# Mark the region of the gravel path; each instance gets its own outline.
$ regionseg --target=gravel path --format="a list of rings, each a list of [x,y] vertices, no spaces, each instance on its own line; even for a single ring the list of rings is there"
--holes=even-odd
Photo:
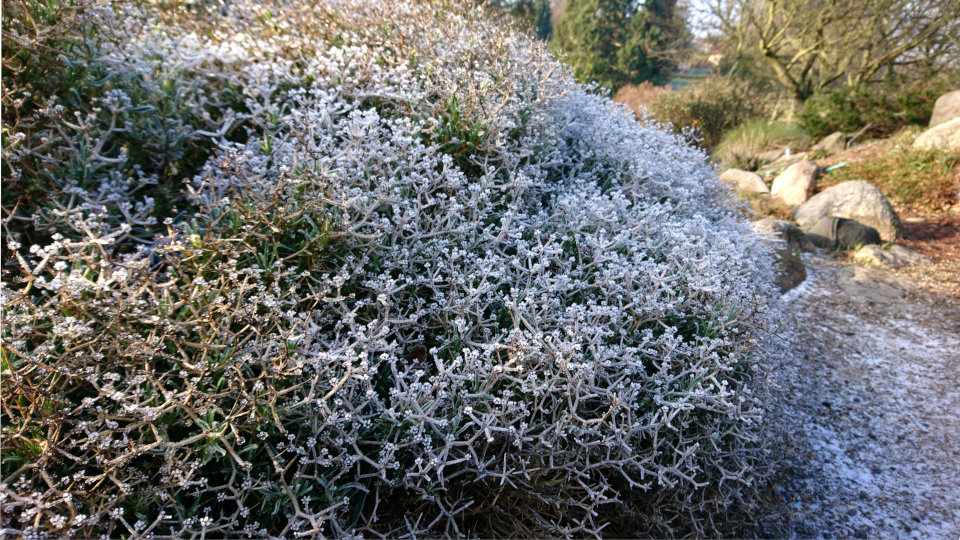
[[[771,494],[793,514],[781,534],[801,538],[940,538],[954,540],[960,537],[960,315],[954,305],[920,294],[908,279],[888,272],[852,266],[841,267],[819,259],[808,263],[808,280],[785,297],[795,309],[794,323],[799,350],[796,359],[781,368],[779,382],[784,390],[776,422],[785,427],[780,440],[785,467],[773,489]]]

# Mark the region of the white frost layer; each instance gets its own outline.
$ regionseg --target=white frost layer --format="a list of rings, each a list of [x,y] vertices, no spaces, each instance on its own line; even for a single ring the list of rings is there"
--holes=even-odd
[[[799,521],[804,529],[823,538],[933,538],[956,539],[960,533],[960,371],[960,336],[917,322],[923,306],[906,302],[894,307],[903,313],[865,310],[835,288],[826,275],[814,276],[820,269],[810,269],[806,283],[785,295],[785,301],[795,300],[802,346],[796,367],[796,379],[787,384],[788,403],[783,414],[803,452],[798,464],[804,481],[798,481]],[[806,285],[819,279],[818,294],[809,294]]]

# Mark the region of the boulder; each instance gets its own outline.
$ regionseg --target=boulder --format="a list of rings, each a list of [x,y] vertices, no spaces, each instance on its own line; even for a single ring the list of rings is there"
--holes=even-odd
[[[867,302],[882,303],[894,302],[900,300],[906,292],[916,289],[913,283],[905,277],[896,275],[882,270],[855,265],[841,268],[836,275],[838,286],[847,294],[853,297]]]
[[[887,250],[882,249],[879,245],[866,245],[857,251],[854,255],[854,260],[887,268],[897,269],[906,266],[931,263],[932,260],[914,251],[899,245],[893,245]]]
[[[783,242],[787,247],[796,252],[815,252],[816,248],[799,227],[793,223],[784,220],[774,219],[765,219],[754,222],[752,226],[755,232],[767,234],[772,238]]]
[[[834,132],[826,137],[818,143],[818,147],[831,153],[832,154],[837,154],[843,152],[846,148],[846,135],[842,132]]]
[[[935,103],[929,125],[931,128],[947,122],[956,118],[960,118],[960,90],[955,90],[939,97]]]
[[[814,161],[806,160],[792,165],[774,179],[771,191],[772,196],[779,198],[786,204],[796,206],[804,204],[812,195],[815,190],[817,179],[822,171]]]
[[[913,148],[923,149],[942,148],[948,150],[960,150],[960,118],[955,118],[929,129],[920,135],[913,144]]]
[[[775,282],[783,294],[796,287],[806,279],[807,275],[805,264],[798,254],[801,251],[812,251],[816,249],[797,226],[790,222],[774,219],[765,219],[753,223],[753,227],[756,232],[766,234],[775,245],[775,251],[774,255],[777,266]]]
[[[785,293],[803,283],[807,277],[807,273],[805,265],[802,259],[795,253],[789,249],[784,248],[775,250],[775,257],[777,264],[777,270],[775,279],[775,283],[781,291],[781,293]]]
[[[879,233],[873,228],[852,220],[831,216],[827,216],[822,219],[812,226],[802,229],[813,244],[824,249],[848,249],[869,244],[878,244],[882,241]]]
[[[770,190],[759,174],[739,169],[729,169],[720,174],[719,178],[729,184],[734,185],[737,189],[757,193],[770,193]]]
[[[829,188],[816,195],[797,209],[794,214],[795,221],[802,226],[812,225],[828,215],[853,220],[876,229],[883,241],[892,242],[904,237],[905,230],[899,217],[890,203],[880,190],[868,182],[860,180],[845,182]]]

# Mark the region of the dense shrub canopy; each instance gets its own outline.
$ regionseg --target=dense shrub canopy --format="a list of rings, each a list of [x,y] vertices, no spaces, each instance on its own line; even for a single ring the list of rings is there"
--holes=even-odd
[[[676,134],[680,134],[686,129],[695,128],[699,144],[710,151],[717,146],[725,133],[751,120],[777,114],[778,96],[770,91],[766,86],[753,80],[729,76],[714,75],[674,92],[662,92],[657,94],[646,107],[647,111],[661,121],[670,125]]]
[[[907,77],[893,76],[882,83],[835,89],[816,94],[806,101],[797,119],[806,131],[816,137],[822,137],[837,131],[852,133],[864,129],[863,135],[867,137],[888,137],[904,127],[915,125],[925,126],[929,123],[936,98],[960,86],[960,75],[937,77]]]
[[[75,535],[211,537],[238,531],[254,536],[585,534],[679,534],[742,499],[758,475],[764,368],[776,345],[768,338],[778,318],[769,251],[740,220],[704,154],[654,126],[642,127],[620,107],[576,82],[536,41],[493,25],[479,10],[455,3],[357,2],[230,3],[228,9],[194,4],[163,10],[135,6],[87,7],[57,69],[72,86],[65,94],[5,78],[5,99],[36,102],[35,111],[4,125],[4,178],[20,195],[4,201],[2,527],[6,530],[59,532]]]

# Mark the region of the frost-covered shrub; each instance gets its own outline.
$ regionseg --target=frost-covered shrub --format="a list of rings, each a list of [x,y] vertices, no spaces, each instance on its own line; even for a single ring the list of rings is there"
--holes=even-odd
[[[4,147],[11,182],[30,181],[43,173],[50,192],[37,208],[4,207],[2,528],[89,536],[309,536],[678,534],[711,526],[709,520],[744,500],[762,467],[763,381],[778,311],[768,250],[740,220],[703,154],[663,131],[639,125],[632,114],[574,81],[534,40],[491,24],[478,9],[455,3],[358,2],[229,5],[228,9],[187,6],[188,15],[130,8],[89,9],[88,25],[121,29],[117,36],[88,43],[88,61],[120,81],[135,80],[149,97],[178,81],[184,107],[150,110],[122,87],[109,89],[93,103],[44,104],[28,137],[15,129]],[[183,138],[207,158],[192,170],[130,162],[149,126],[128,118],[147,113],[179,118]],[[143,193],[176,182],[184,186],[161,202]],[[17,167],[24,162],[50,164],[43,170]]]

